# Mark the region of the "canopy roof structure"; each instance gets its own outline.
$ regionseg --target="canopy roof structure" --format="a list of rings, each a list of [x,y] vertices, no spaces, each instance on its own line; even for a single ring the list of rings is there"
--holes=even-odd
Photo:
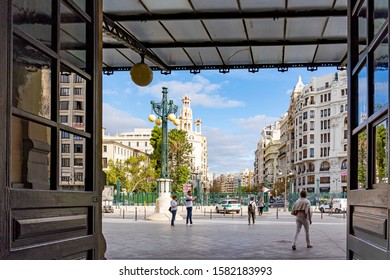
[[[319,67],[326,66],[345,67],[347,60],[347,0],[318,0],[314,1],[300,0],[166,0],[162,1],[150,0],[119,0],[111,1],[105,0],[103,10],[103,70],[106,75],[114,71],[127,70],[144,58],[144,62],[154,70],[160,70],[167,75],[174,70],[188,70],[194,73],[207,69],[214,69],[226,74],[231,69],[247,69],[252,72],[256,72],[261,68],[276,68],[280,71],[287,71],[289,67],[306,67],[310,70],[315,70]]]

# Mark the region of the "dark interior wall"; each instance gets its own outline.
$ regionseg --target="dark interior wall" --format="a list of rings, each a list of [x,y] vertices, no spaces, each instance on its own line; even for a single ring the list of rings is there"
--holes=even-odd
[[[9,5],[10,1],[2,1],[0,3],[0,69],[2,69],[0,72],[0,108],[2,108],[0,111],[0,226],[0,259],[4,259],[7,248],[7,236],[8,228],[6,220],[7,200],[8,193],[6,188],[8,180],[7,150],[7,141],[9,134],[7,122],[9,111],[8,101],[9,91],[9,68],[10,46],[9,48],[10,41],[9,37],[10,33],[9,18]]]

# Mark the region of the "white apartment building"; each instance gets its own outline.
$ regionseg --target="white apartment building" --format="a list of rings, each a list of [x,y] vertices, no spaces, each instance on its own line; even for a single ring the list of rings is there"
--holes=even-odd
[[[304,85],[300,77],[291,96],[290,107],[286,115],[282,116],[278,126],[264,128],[256,152],[255,165],[255,184],[280,180],[286,182],[293,181],[294,192],[299,192],[303,187],[310,192],[337,192],[346,191],[347,177],[347,76],[345,70],[319,77],[312,78],[309,84]],[[278,143],[278,154],[277,165],[267,164],[271,159],[271,136],[275,132],[280,134],[280,140],[272,142]]]
[[[281,122],[277,120],[274,124],[264,127],[261,132],[261,138],[258,143],[257,148],[255,152],[254,175],[254,183],[258,188],[262,184],[269,188],[275,183],[277,179],[278,169],[278,159],[279,153],[278,149],[280,145],[280,126]]]
[[[146,156],[148,163],[149,161],[149,154],[148,154],[144,152],[120,143],[114,140],[108,139],[103,138],[102,160],[102,164],[103,170],[107,170],[107,164],[109,160],[113,160],[114,162],[119,161],[123,161],[132,156],[138,157],[141,154]]]
[[[201,187],[203,192],[210,192],[210,184],[208,176],[208,160],[207,145],[207,141],[206,137],[202,134],[201,127],[202,123],[200,119],[193,121],[193,117],[190,98],[188,96],[184,96],[182,100],[182,106],[180,109],[180,114],[178,118],[180,121],[179,128],[183,130],[187,131],[189,141],[193,148],[191,158],[191,170],[193,178],[192,179],[194,182],[200,180]]]
[[[153,148],[150,143],[150,140],[152,136],[152,128],[135,128],[134,131],[128,132],[121,132],[114,136],[106,135],[105,133],[105,129],[103,129],[103,140],[111,140],[119,143],[129,147],[143,152],[147,154],[151,154],[153,152]]]

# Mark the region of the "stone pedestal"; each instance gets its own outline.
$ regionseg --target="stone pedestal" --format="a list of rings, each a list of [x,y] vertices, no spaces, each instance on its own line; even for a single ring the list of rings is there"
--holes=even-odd
[[[158,189],[159,191],[158,198],[156,201],[156,206],[153,214],[149,215],[146,219],[147,220],[153,220],[170,221],[171,219],[172,214],[169,212],[170,202],[172,200],[171,195],[171,184],[172,180],[170,179],[165,179],[161,178],[157,180],[158,184]],[[183,219],[180,215],[176,214],[176,216],[175,220],[181,220]]]

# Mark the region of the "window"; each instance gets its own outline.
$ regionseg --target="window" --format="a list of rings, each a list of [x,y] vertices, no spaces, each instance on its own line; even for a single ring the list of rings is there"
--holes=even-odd
[[[61,161],[61,166],[64,167],[70,167],[70,158],[62,158]]]
[[[82,95],[83,93],[83,89],[81,88],[74,88],[73,92],[75,96],[76,95]]]
[[[315,136],[314,134],[310,134],[310,144],[314,144]]]
[[[316,111],[312,110],[310,112],[310,118],[315,118],[315,112]]]
[[[308,172],[314,172],[315,170],[315,165],[313,163],[309,163],[308,170]],[[314,154],[314,149],[310,149],[313,150],[313,156]]]
[[[74,166],[83,166],[83,159],[81,158],[75,158],[74,161]]]
[[[347,169],[347,160],[344,160],[341,165],[341,169]]]
[[[74,140],[83,140],[84,138],[78,135],[74,135]]]
[[[68,116],[66,115],[60,115],[59,119],[60,123],[65,124],[69,123],[68,122]]]
[[[68,132],[62,131],[61,132],[61,138],[64,139],[70,139],[70,134]]]
[[[76,172],[75,175],[75,181],[84,181],[84,178],[83,173],[79,172]]]
[[[103,148],[103,152],[107,152],[107,145],[104,145]]]
[[[74,110],[83,110],[83,103],[80,101],[75,101],[74,104]]]
[[[75,74],[74,77],[74,82],[77,83],[83,83],[84,81],[85,80],[81,77]]]
[[[74,144],[74,152],[77,153],[83,153],[83,145],[81,144]]]
[[[67,74],[61,74],[60,77],[60,82],[63,83],[69,83],[70,81],[70,74],[66,73]]]
[[[307,144],[307,135],[304,135],[303,138],[303,144]]]
[[[70,153],[70,144],[62,144],[61,147],[61,152],[64,153]]]
[[[59,104],[59,109],[62,110],[69,110],[69,102],[67,101],[60,101]]]
[[[107,158],[104,158],[103,156],[102,161],[102,166],[103,168],[107,168],[107,164],[108,162]]]
[[[70,89],[68,88],[60,88],[60,96],[69,96],[70,94]]]
[[[145,142],[145,147],[149,146],[148,145],[148,142]]]
[[[310,130],[314,130],[315,128],[315,122],[314,121],[310,121]]]
[[[83,123],[83,116],[75,115],[73,118],[73,122],[76,123]]]
[[[340,113],[343,113],[344,111],[344,106],[342,104],[340,107]]]
[[[325,161],[326,162],[322,162],[320,167],[320,171],[329,171],[330,167],[330,164],[329,163]]]

